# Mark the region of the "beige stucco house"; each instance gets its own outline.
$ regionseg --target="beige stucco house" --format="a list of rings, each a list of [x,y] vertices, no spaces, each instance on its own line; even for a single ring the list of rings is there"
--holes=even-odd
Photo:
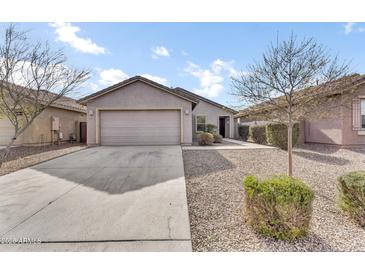
[[[77,141],[86,141],[86,135],[81,137],[81,128],[86,126],[86,108],[78,103],[74,99],[67,97],[62,97],[53,104],[42,112],[23,133],[19,136],[15,142],[15,145],[28,145],[49,144],[53,141],[58,141],[60,132],[63,137],[61,141],[69,141],[71,134],[75,137]],[[0,145],[7,145],[14,136],[14,128],[10,121],[4,116],[0,116]]]
[[[87,139],[89,145],[151,145],[192,144],[196,134],[206,129],[207,124],[213,124],[217,126],[218,130],[224,137],[233,138],[233,115],[237,112],[222,105],[197,95],[181,88],[170,88],[140,76],[135,76],[112,86],[82,98],[78,102],[87,107]]]
[[[350,81],[346,78],[345,88],[340,88],[332,91],[331,95],[336,97],[332,104],[339,107],[331,108],[324,104],[317,106],[328,112],[322,117],[315,114],[311,117],[304,117],[300,123],[300,139],[301,143],[314,143],[331,144],[344,146],[361,145],[365,145],[365,75],[355,75],[351,77]],[[235,115],[235,128],[240,124],[264,124],[266,121],[257,121],[250,118],[250,110],[246,109],[241,111]],[[255,111],[259,110],[256,107]],[[340,102],[336,101],[343,100]],[[337,85],[341,87],[342,85]]]

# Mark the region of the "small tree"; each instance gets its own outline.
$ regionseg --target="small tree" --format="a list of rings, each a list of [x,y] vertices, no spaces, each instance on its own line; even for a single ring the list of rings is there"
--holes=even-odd
[[[14,127],[14,135],[0,157],[0,166],[9,152],[10,148],[18,137],[29,127],[37,116],[45,109],[70,92],[77,88],[88,79],[90,73],[86,70],[77,70],[66,66],[66,58],[62,51],[52,51],[47,44],[37,43],[32,43],[26,33],[21,31],[16,30],[15,26],[11,24],[5,30],[5,35],[0,45],[0,115],[7,117]]]
[[[309,113],[320,112],[322,116],[329,109],[324,109],[320,107],[323,102],[337,102],[329,92],[336,88],[336,84],[345,85],[344,76],[348,75],[349,71],[349,64],[339,62],[337,57],[332,57],[326,49],[312,38],[306,38],[300,41],[292,34],[288,40],[276,43],[276,45],[271,44],[267,51],[262,55],[262,61],[254,63],[248,67],[248,71],[241,73],[239,77],[232,79],[233,93],[236,96],[247,105],[254,106],[247,110],[254,115],[256,110],[257,117],[262,117],[287,124],[288,131],[288,175],[292,177],[292,130],[294,122],[298,122]],[[340,77],[343,80],[336,82]],[[335,104],[330,104],[332,108]]]

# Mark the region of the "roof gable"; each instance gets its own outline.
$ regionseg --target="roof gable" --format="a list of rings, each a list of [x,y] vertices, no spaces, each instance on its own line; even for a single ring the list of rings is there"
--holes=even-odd
[[[130,78],[114,85],[89,95],[78,100],[78,103],[82,104],[86,104],[87,102],[109,93],[117,90],[125,86],[129,85],[138,81],[153,87],[181,98],[188,101],[192,102],[193,104],[197,104],[198,102],[196,99],[191,96],[187,94],[183,94],[175,90],[148,79],[140,76],[137,76]]]
[[[234,110],[223,105],[213,101],[201,96],[191,92],[179,87],[178,87],[174,90],[188,94],[194,98],[199,101],[203,101],[209,104],[214,106],[225,110],[231,112],[235,114],[239,112],[235,110]]]

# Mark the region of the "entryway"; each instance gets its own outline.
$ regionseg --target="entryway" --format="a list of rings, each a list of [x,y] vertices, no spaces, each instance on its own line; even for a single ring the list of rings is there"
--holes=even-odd
[[[229,131],[230,127],[229,122],[229,116],[219,116],[219,133],[222,137],[227,138],[231,137],[228,135],[230,134]]]

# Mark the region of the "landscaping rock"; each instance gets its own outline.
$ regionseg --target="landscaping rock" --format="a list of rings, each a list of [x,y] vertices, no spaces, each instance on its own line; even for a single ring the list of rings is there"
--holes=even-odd
[[[337,177],[352,170],[364,170],[365,148],[341,149],[332,146],[318,145],[307,145],[294,150],[294,176],[308,183],[315,192],[311,225],[307,237],[292,243],[273,239],[258,235],[253,230],[245,221],[244,210],[244,190],[242,186],[242,180],[247,176],[253,174],[258,175],[260,179],[269,177],[274,174],[285,174],[287,169],[287,155],[285,151],[277,150],[254,149],[250,150],[218,150],[183,151],[187,189],[187,195],[191,227],[193,250],[198,251],[365,251],[365,230],[339,210],[337,203]]]

